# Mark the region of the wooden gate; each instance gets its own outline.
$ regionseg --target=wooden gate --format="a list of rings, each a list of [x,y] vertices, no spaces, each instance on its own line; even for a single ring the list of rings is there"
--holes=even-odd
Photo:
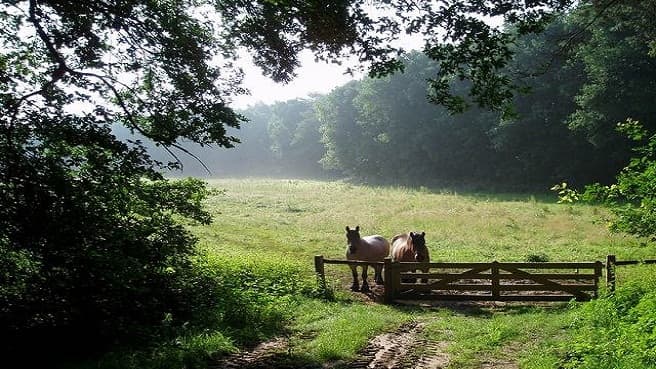
[[[476,300],[503,301],[549,301],[588,300],[596,296],[603,267],[603,262],[535,262],[525,263],[521,262],[507,263],[498,262],[466,263],[416,263],[394,262],[388,257],[385,261],[385,301],[390,303],[396,300]]]
[[[390,257],[383,262],[373,262],[324,259],[320,254],[315,259],[315,270],[322,288],[326,287],[324,264],[360,265],[384,265],[385,294],[384,301],[390,303],[396,300],[477,300],[500,301],[547,301],[588,300],[597,296],[599,281],[605,264],[600,261],[592,262],[524,262],[504,263],[500,262],[482,263],[406,263],[392,262]],[[617,266],[644,264],[656,264],[656,259],[644,260],[616,260],[615,255],[608,255],[605,265],[608,291],[612,293],[615,287],[615,270]]]

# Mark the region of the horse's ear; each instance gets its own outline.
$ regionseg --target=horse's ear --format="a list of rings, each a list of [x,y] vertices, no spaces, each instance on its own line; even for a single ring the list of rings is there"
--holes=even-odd
[[[411,231],[409,234],[411,238],[414,237],[414,232]]]
[[[421,235],[423,238],[425,236],[425,232],[422,232]]]
[[[359,226],[360,225],[356,226],[355,230],[359,232]]]
[[[346,226],[346,230],[347,232],[351,230],[350,229],[349,226]]]

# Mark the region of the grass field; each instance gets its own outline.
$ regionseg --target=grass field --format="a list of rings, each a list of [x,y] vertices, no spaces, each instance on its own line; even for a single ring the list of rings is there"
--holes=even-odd
[[[485,260],[514,261],[526,260],[530,255],[541,254],[554,261],[578,261],[603,260],[607,254],[614,253],[619,259],[649,257],[654,250],[641,246],[635,238],[610,233],[606,227],[608,214],[604,209],[592,206],[556,204],[556,196],[539,198],[528,195],[503,195],[463,194],[425,189],[357,186],[341,182],[325,182],[294,180],[217,180],[209,182],[216,191],[207,204],[215,219],[211,226],[194,228],[195,233],[200,237],[202,247],[222,255],[257,256],[270,255],[311,265],[313,256],[319,254],[329,257],[343,257],[345,250],[345,226],[360,225],[362,234],[380,234],[389,238],[396,234],[412,230],[422,230],[426,232],[427,245],[434,261],[481,261]]]
[[[217,180],[208,182],[214,191],[207,204],[215,222],[209,226],[192,226],[202,250],[217,258],[234,262],[291,265],[307,280],[313,279],[313,256],[319,254],[332,258],[343,258],[346,244],[344,227],[360,225],[362,234],[379,234],[389,238],[395,234],[415,230],[425,231],[432,261],[521,261],[535,259],[554,261],[585,261],[604,260],[607,254],[616,254],[619,259],[655,258],[655,247],[625,235],[611,234],[606,227],[609,215],[605,209],[593,206],[557,204],[555,196],[461,193],[424,188],[359,186],[343,182],[253,179],[249,180]],[[337,297],[331,301],[301,297],[289,305],[289,320],[281,333],[288,336],[299,361],[320,363],[350,359],[374,336],[413,320],[426,325],[421,334],[426,341],[448,342],[449,368],[479,368],[493,362],[510,362],[522,368],[556,368],[566,348],[572,322],[571,307],[566,304],[537,306],[490,306],[475,309],[386,306],[376,304],[346,290],[351,281],[346,266],[331,265],[326,270]]]

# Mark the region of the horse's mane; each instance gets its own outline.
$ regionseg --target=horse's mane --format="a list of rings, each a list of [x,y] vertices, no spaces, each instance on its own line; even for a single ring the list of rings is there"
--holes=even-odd
[[[408,238],[409,238],[409,233],[403,233],[405,234],[400,234],[393,237],[392,239],[392,243],[393,243],[398,239],[405,238],[403,237]]]

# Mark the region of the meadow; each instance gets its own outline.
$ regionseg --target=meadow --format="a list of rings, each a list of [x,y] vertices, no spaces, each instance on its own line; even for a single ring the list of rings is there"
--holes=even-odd
[[[310,266],[314,255],[343,258],[346,244],[344,227],[360,225],[362,234],[379,234],[389,238],[396,234],[414,230],[424,230],[433,261],[481,261],[495,259],[502,261],[522,261],[534,255],[540,255],[552,261],[580,261],[603,260],[607,254],[616,254],[619,259],[648,257],[654,252],[634,238],[620,234],[611,234],[606,227],[609,215],[602,207],[559,204],[555,195],[458,193],[454,191],[423,188],[359,186],[343,182],[327,182],[296,180],[240,180],[217,180],[208,182],[215,192],[207,204],[214,218],[213,225],[193,229],[200,238],[200,246],[219,255],[237,255],[241,257],[274,256],[283,260],[300,261]]]
[[[344,182],[328,182],[301,180],[242,179],[209,181],[213,193],[207,204],[215,219],[211,226],[194,227],[201,249],[211,255],[234,264],[249,263],[257,270],[256,263],[294,268],[306,286],[313,283],[313,256],[318,255],[333,258],[344,258],[346,243],[344,227],[360,225],[362,234],[379,234],[389,238],[395,234],[413,230],[425,231],[427,243],[433,261],[585,261],[604,260],[607,254],[615,254],[620,259],[640,259],[654,257],[656,251],[653,246],[627,235],[611,233],[607,227],[609,214],[604,208],[587,205],[558,204],[555,195],[460,193],[452,190],[356,185]],[[483,307],[436,308],[380,305],[372,302],[361,294],[348,291],[350,276],[347,267],[333,265],[326,268],[333,299],[301,298],[286,306],[286,322],[281,332],[290,337],[297,360],[322,363],[352,358],[375,335],[392,330],[409,321],[421,321],[427,325],[421,334],[429,341],[448,342],[449,368],[477,368],[487,362],[513,362],[523,368],[555,368],[568,349],[567,342],[574,332],[573,304],[522,305],[494,304]],[[638,268],[620,275],[620,280],[632,279]]]
[[[85,367],[106,368],[195,368],[222,367],[221,359],[234,352],[246,352],[262,342],[281,339],[286,343],[276,357],[281,367],[301,368],[348,368],[373,338],[387,332],[395,332],[409,325],[423,327],[417,334],[417,344],[410,348],[416,358],[439,346],[450,369],[497,368],[542,369],[624,367],[618,364],[627,352],[627,339],[637,344],[627,368],[651,368],[650,357],[643,357],[650,344],[636,325],[651,316],[649,305],[655,303],[653,267],[629,267],[618,272],[618,297],[604,297],[592,303],[545,303],[519,304],[507,303],[414,305],[381,305],[362,293],[350,292],[350,272],[345,265],[327,265],[328,291],[319,290],[314,273],[313,256],[343,259],[346,247],[345,226],[360,226],[362,234],[378,234],[388,237],[407,231],[425,231],[432,261],[604,261],[607,254],[615,254],[619,260],[656,258],[655,245],[627,235],[611,233],[607,227],[610,215],[603,207],[574,204],[558,204],[555,194],[483,194],[441,189],[357,185],[344,182],[268,179],[227,179],[209,181],[210,194],[205,205],[215,219],[210,226],[187,224],[198,238],[199,254],[195,262],[200,274],[215,281],[216,289],[208,298],[220,298],[220,307],[204,327],[192,327],[177,339],[140,352],[117,352]],[[606,358],[618,356],[615,364],[604,366]],[[630,366],[643,360],[644,366]],[[272,361],[266,367],[277,368]]]

